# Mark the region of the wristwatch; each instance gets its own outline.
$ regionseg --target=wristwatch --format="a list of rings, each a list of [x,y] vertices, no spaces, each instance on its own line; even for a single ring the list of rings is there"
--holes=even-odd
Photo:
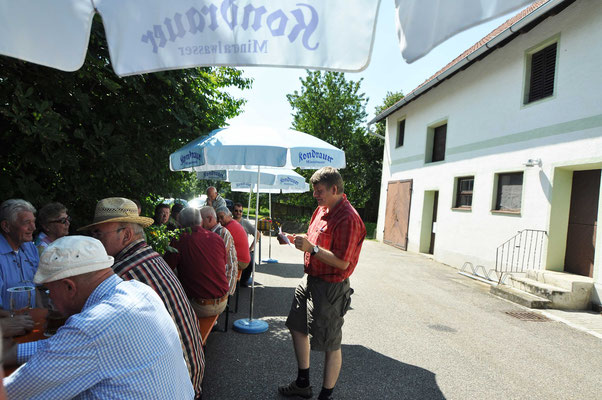
[[[319,251],[319,249],[318,245],[315,245],[310,253],[311,257],[312,256],[316,255]]]

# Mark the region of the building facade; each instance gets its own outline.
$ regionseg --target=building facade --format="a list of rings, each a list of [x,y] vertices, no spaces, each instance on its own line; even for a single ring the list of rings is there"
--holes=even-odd
[[[595,233],[602,212],[601,178],[602,154],[602,40],[602,1],[582,0],[547,0],[536,3],[497,29],[396,104],[376,117],[372,122],[387,120],[377,239],[410,251],[432,254],[436,260],[461,269],[465,262],[494,269],[505,244],[520,232],[530,232],[532,245],[537,248],[526,255],[529,268],[558,271],[591,277],[596,282],[592,302],[599,304],[602,296],[602,236]],[[504,262],[515,255],[508,254]]]

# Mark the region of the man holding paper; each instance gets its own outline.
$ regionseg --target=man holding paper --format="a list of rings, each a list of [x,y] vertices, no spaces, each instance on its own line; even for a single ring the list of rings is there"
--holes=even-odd
[[[323,386],[318,399],[332,399],[332,393],[340,372],[342,361],[341,349],[343,317],[350,306],[352,290],[348,279],[357,265],[362,244],[366,234],[364,223],[343,192],[344,187],[342,178],[337,169],[330,167],[324,167],[314,173],[310,180],[313,186],[313,195],[319,205],[312,216],[307,235],[285,236],[300,250],[304,252],[304,270],[306,274],[297,288],[286,323],[291,333],[298,366],[298,375],[296,380],[287,385],[278,387],[279,393],[286,396],[312,397],[312,390],[309,383],[310,349],[325,352],[325,366]],[[283,238],[279,237],[281,244]]]

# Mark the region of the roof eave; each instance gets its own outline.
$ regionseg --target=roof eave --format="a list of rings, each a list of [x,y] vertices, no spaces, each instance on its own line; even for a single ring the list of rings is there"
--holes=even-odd
[[[419,87],[367,123],[370,125],[382,121],[409,103],[427,92],[431,89],[449,78],[479,59],[483,58],[493,52],[501,44],[513,40],[516,36],[520,35],[522,30],[539,19],[543,21],[548,14],[552,14],[557,7],[566,3],[567,6],[576,0],[550,0],[532,12],[509,27],[455,64],[451,67],[435,77],[424,85]]]

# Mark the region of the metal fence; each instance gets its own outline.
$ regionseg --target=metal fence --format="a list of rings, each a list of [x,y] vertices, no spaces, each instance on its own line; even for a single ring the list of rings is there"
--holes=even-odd
[[[538,270],[542,268],[543,253],[547,238],[547,231],[526,229],[518,232],[515,236],[499,246],[496,251],[496,271],[501,281],[504,273],[519,272],[524,272],[529,269]]]

